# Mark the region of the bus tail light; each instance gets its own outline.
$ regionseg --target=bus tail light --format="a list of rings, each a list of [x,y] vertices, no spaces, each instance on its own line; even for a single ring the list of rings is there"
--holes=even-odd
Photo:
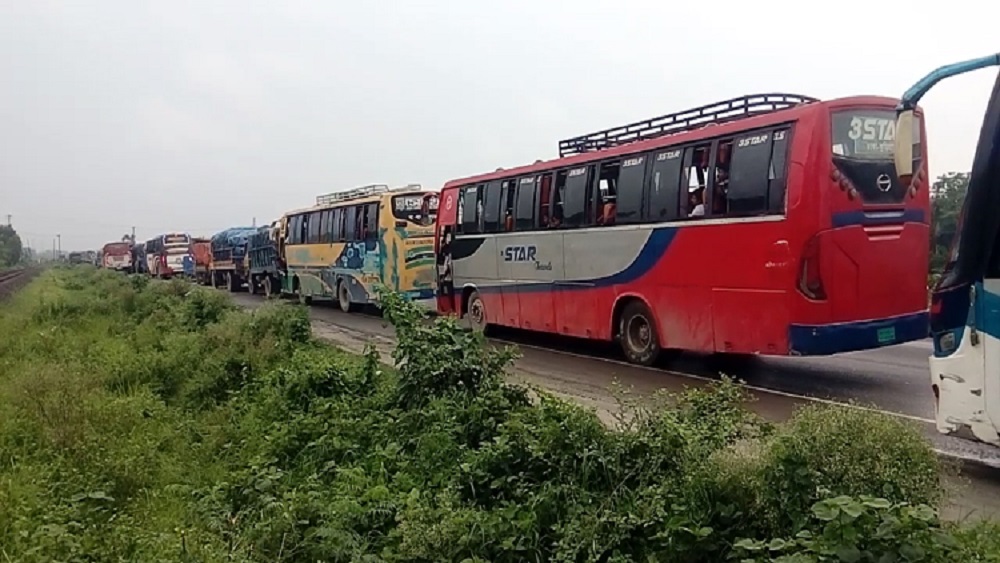
[[[814,300],[826,300],[826,295],[820,271],[820,249],[819,238],[818,235],[809,239],[803,250],[801,261],[799,284],[799,290],[808,298]]]

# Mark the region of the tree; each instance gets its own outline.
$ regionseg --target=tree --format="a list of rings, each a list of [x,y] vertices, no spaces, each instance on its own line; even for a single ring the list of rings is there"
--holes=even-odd
[[[930,246],[931,258],[930,262],[931,274],[940,273],[946,264],[952,241],[957,230],[959,217],[962,209],[969,180],[969,173],[950,172],[938,177],[932,186],[931,195],[931,229]]]
[[[22,242],[15,229],[8,225],[0,225],[0,267],[8,267],[20,263],[22,256]]]

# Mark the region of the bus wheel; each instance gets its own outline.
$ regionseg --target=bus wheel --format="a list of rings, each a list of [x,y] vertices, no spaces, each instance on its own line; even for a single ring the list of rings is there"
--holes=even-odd
[[[657,359],[661,350],[653,316],[645,305],[637,300],[626,305],[620,318],[619,337],[621,348],[628,361],[635,364],[647,366],[653,364]]]
[[[338,284],[337,290],[338,298],[338,302],[341,310],[346,313],[352,312],[356,310],[356,306],[351,302],[349,289],[347,283],[342,279]]]
[[[473,330],[481,332],[485,331],[487,327],[487,320],[485,306],[478,292],[474,290],[469,297],[467,308],[467,316]]]
[[[257,295],[257,281],[253,275],[250,275],[247,280],[247,290],[250,295]]]

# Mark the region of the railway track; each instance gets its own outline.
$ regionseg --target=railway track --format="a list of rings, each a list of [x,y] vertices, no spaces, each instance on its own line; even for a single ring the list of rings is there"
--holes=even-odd
[[[8,296],[27,284],[41,269],[36,268],[18,268],[0,271],[0,299]]]

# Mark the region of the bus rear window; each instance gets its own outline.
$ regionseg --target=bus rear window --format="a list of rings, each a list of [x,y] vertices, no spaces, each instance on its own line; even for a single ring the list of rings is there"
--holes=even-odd
[[[393,216],[398,220],[404,220],[417,225],[427,226],[433,224],[437,214],[439,198],[437,193],[424,193],[422,194],[412,194],[393,196],[392,201]]]
[[[889,161],[893,160],[896,114],[891,110],[853,109],[835,112],[832,117],[832,151],[834,156],[851,159]],[[916,145],[919,140],[915,139]]]
[[[113,243],[105,246],[103,251],[105,255],[122,255],[129,254],[131,250],[131,246],[127,243]]]

